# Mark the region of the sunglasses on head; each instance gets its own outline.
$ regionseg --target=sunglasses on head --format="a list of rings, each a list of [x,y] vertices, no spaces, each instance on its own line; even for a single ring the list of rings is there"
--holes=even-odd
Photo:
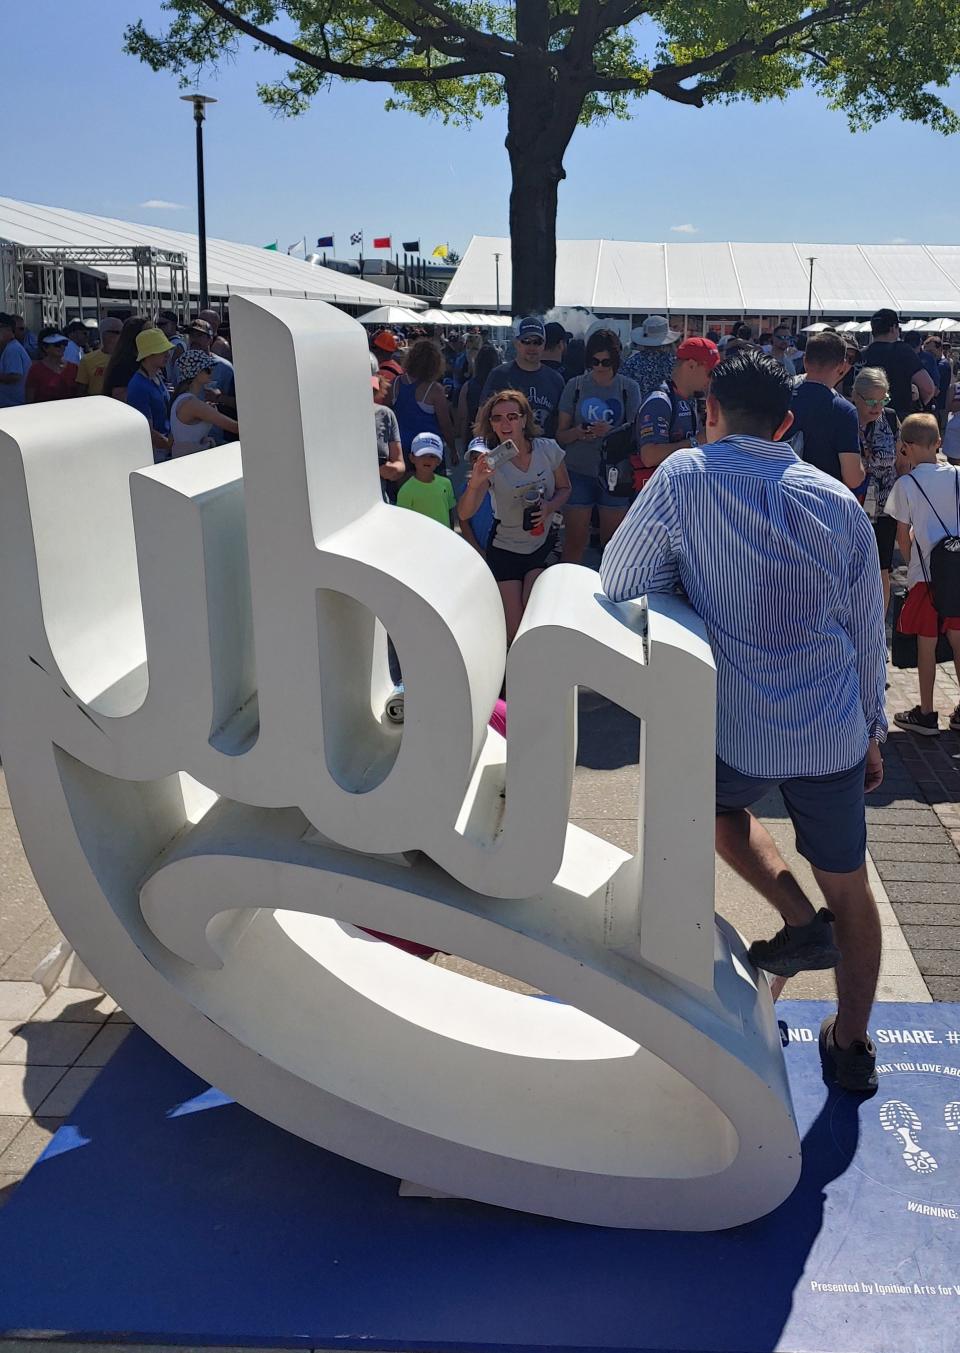
[[[594,357],[591,359],[590,366],[606,368],[612,367],[613,363],[612,359],[608,357]]]

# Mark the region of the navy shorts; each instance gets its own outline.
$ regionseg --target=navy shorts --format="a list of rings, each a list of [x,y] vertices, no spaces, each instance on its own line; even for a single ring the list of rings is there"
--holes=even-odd
[[[589,475],[568,470],[571,486],[571,493],[565,506],[569,508],[598,507],[619,509],[625,511],[630,505],[630,498],[612,496],[597,475]]]
[[[716,815],[745,810],[772,789],[779,788],[796,834],[796,848],[815,868],[832,873],[854,872],[864,865],[866,850],[866,829],[864,787],[865,758],[847,771],[823,776],[790,778],[783,780],[752,777],[735,770],[716,757]]]

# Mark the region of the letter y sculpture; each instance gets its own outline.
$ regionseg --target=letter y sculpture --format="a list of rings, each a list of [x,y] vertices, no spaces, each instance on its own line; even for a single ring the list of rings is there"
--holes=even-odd
[[[357,321],[314,301],[231,299],[242,442],[156,466],[141,414],[105,397],[0,412],[0,751],[24,848],[54,917],[79,956],[135,1021],[176,1057],[251,1110],[332,1152],[444,1193],[557,1218],[616,1227],[704,1230],[731,1227],[767,1213],[793,1190],[801,1155],[772,1002],[734,930],[714,917],[714,665],[700,622],[678,598],[611,604],[592,570],[563,564],[542,574],[508,656],[499,592],[482,559],[448,528],[382,502],[376,462],[366,342]],[[569,823],[579,683],[640,717],[640,795],[636,849],[630,854]],[[371,938],[368,929],[406,937],[505,973],[546,993],[548,1000],[478,982]],[[394,640],[405,682],[405,725],[386,720],[386,633]],[[487,726],[505,674],[509,716],[507,740]]]

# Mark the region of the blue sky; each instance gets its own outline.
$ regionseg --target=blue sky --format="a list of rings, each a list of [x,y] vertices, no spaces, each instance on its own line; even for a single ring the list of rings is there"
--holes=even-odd
[[[653,97],[637,103],[633,121],[577,131],[566,158],[567,178],[561,189],[558,235],[572,238],[954,242],[960,202],[955,146],[933,130],[890,120],[866,134],[851,135],[844,119],[808,93],[780,103],[689,109]],[[206,139],[208,233],[258,244],[335,233],[338,253],[348,257],[350,231],[392,235],[395,242],[419,236],[425,249],[447,240],[462,251],[473,234],[506,234],[509,184],[504,115],[499,109],[467,131],[383,108],[384,88],[343,84],[318,97],[308,115],[282,120],[257,100],[255,84],[284,70],[283,60],[246,47],[239,58],[200,86],[221,101],[210,111]],[[195,179],[192,118],[172,75],[157,75],[121,51],[124,23],[159,14],[158,0],[108,0],[92,9],[55,0],[32,0],[32,4],[5,7],[3,26],[8,115],[0,175],[0,195],[185,229],[195,229]]]

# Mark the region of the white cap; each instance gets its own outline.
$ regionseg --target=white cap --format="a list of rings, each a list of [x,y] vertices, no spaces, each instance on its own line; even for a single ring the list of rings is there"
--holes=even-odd
[[[442,460],[444,453],[444,445],[440,435],[427,431],[417,434],[413,439],[411,445],[411,457],[427,455],[434,455]]]
[[[478,436],[471,439],[467,446],[467,454],[478,453],[484,453],[489,449],[486,442],[485,437]]]

